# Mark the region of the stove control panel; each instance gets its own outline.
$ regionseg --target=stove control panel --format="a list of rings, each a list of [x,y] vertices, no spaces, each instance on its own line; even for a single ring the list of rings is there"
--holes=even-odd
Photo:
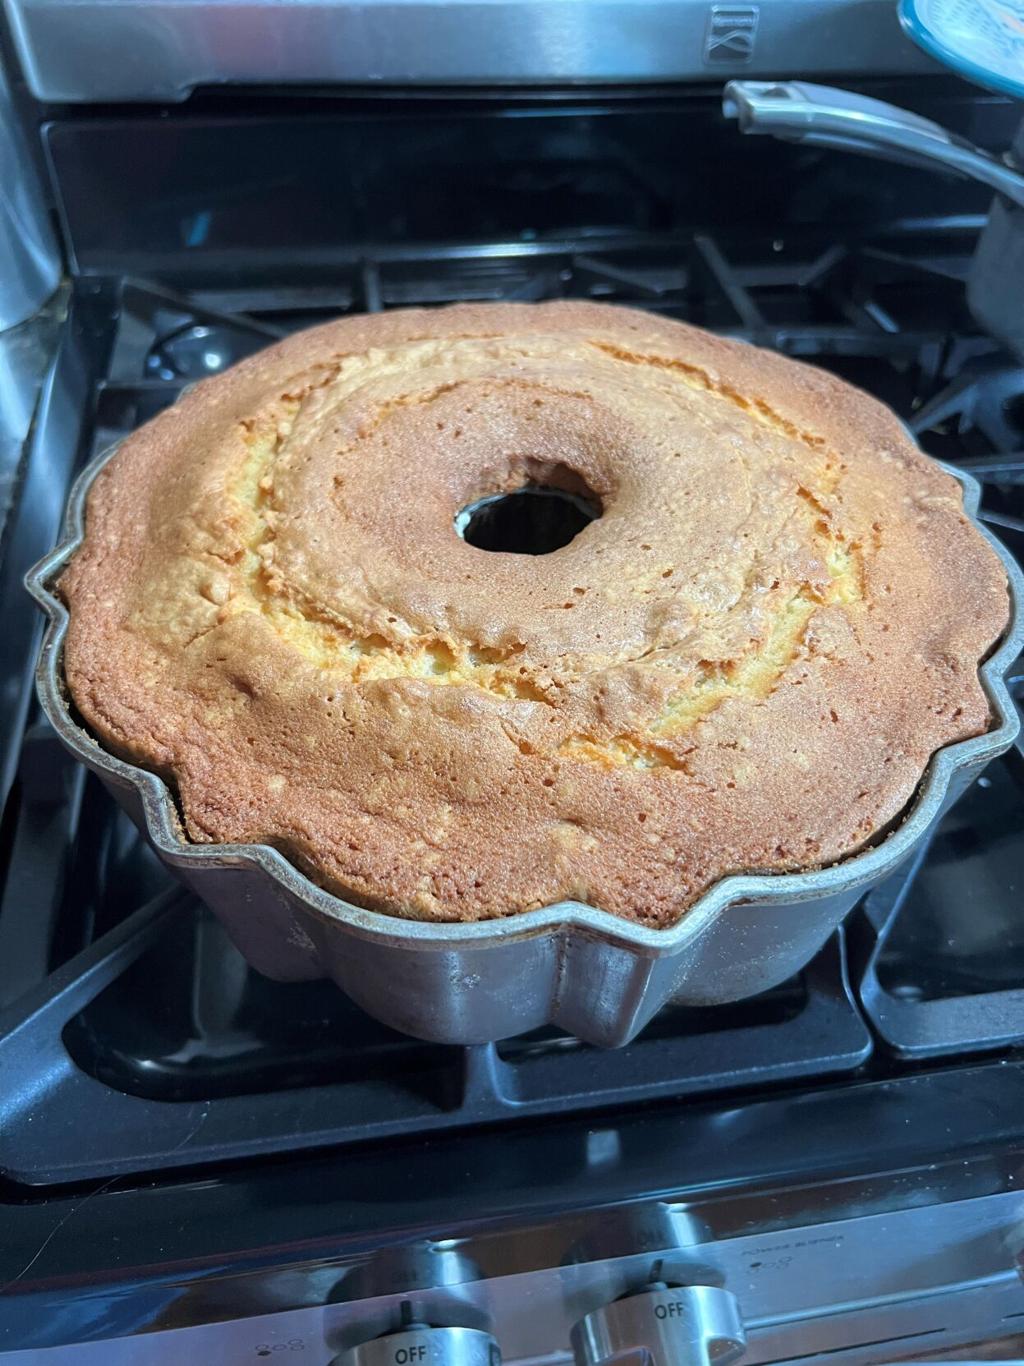
[[[462,1327],[436,1327],[421,1323],[409,1322],[398,1331],[379,1336],[346,1349],[333,1358],[330,1366],[500,1366],[501,1356],[496,1340],[484,1331]]]
[[[572,1346],[578,1366],[602,1366],[626,1355],[642,1352],[653,1366],[724,1366],[741,1358],[747,1345],[736,1299],[728,1290],[706,1285],[675,1287],[656,1282],[637,1292],[625,1296],[584,1316],[572,1329]]]
[[[1024,1289],[1011,1262],[1024,1224],[1022,1196],[1018,1189],[921,1203],[922,1188],[899,1173],[899,1198],[917,1202],[904,1207],[862,1207],[887,1189],[874,1180],[839,1191],[829,1186],[838,1218],[785,1222],[771,1205],[771,1226],[703,1242],[692,1211],[644,1212],[634,1239],[603,1212],[573,1226],[559,1247],[543,1242],[534,1229],[529,1244],[479,1238],[475,1247],[448,1242],[410,1249],[390,1248],[370,1260],[316,1266],[318,1303],[280,1307],[297,1290],[292,1267],[248,1290],[250,1299],[238,1317],[141,1331],[131,1336],[0,1353],[0,1366],[180,1366],[181,1362],[243,1366],[279,1361],[304,1366],[567,1366],[669,1366],[807,1362],[811,1358],[873,1366],[918,1352],[936,1352],[1017,1332],[1024,1315]],[[744,1193],[736,1222],[750,1223]],[[615,1248],[632,1241],[635,1251],[616,1257]],[[182,1314],[182,1302],[171,1299],[174,1314]],[[987,1158],[981,1176],[993,1176]],[[953,1162],[959,1180],[965,1163]]]

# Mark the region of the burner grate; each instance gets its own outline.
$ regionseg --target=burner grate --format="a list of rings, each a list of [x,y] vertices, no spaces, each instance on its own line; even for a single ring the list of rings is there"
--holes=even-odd
[[[870,893],[862,904],[860,923],[869,940],[859,977],[859,994],[867,1016],[887,1048],[899,1057],[914,1058],[966,1054],[1024,1045],[1024,923],[1019,915],[1022,835],[1024,828],[1024,747],[1020,742],[992,765],[944,819],[929,844],[904,871]]]
[[[870,1037],[853,1005],[841,937],[834,938],[796,983],[732,1017],[729,1011],[669,1012],[677,1018],[623,1050],[606,1054],[560,1036],[501,1048],[441,1046],[407,1039],[372,1021],[331,987],[272,984],[256,977],[224,939],[218,925],[187,895],[174,888],[152,900],[46,980],[0,1020],[0,1061],[13,1102],[0,1138],[0,1168],[12,1179],[36,1185],[436,1131],[548,1115],[595,1112],[625,1104],[854,1071],[870,1052]],[[167,968],[178,963],[186,974],[167,984]]]

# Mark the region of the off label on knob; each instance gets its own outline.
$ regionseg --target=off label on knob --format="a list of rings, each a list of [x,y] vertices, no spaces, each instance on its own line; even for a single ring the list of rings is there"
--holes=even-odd
[[[488,1332],[459,1326],[437,1327],[417,1322],[407,1322],[400,1332],[382,1335],[344,1350],[333,1359],[331,1366],[500,1366],[501,1358],[497,1342]],[[403,1316],[408,1320],[412,1315],[407,1311]]]
[[[628,1356],[642,1355],[650,1366],[729,1366],[743,1355],[746,1343],[742,1323],[735,1297],[722,1287],[703,1285],[676,1287],[650,1281],[646,1286],[588,1313],[573,1328],[571,1337],[576,1366],[614,1366]]]
[[[681,1300],[657,1304],[654,1309],[654,1317],[662,1320],[686,1317],[687,1305]]]

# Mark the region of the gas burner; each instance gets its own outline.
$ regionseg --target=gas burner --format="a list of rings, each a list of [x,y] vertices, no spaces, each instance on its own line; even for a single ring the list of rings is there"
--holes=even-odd
[[[147,353],[144,366],[145,377],[169,382],[178,381],[194,382],[218,373],[253,353],[266,343],[266,337],[256,337],[250,332],[221,325],[191,324],[179,328],[160,338]]]

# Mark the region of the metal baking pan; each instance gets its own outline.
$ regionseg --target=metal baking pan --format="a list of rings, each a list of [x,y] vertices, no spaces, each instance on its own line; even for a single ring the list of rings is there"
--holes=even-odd
[[[979,670],[994,722],[985,735],[949,745],[934,754],[902,822],[882,841],[831,866],[806,873],[729,875],[710,888],[671,929],[648,929],[584,904],[569,901],[489,922],[440,924],[398,918],[360,908],[320,889],[276,851],[263,845],[193,845],[184,836],[173,794],[158,775],[109,755],[74,717],[63,681],[62,650],[69,615],[53,586],[83,540],[85,503],[92,481],[114,452],[110,450],[87,466],[71,492],[60,545],[25,577],[27,588],[49,617],[37,669],[37,688],[44,711],[66,746],[100,777],[167,865],[210,906],[248,962],[269,977],[285,981],[330,977],[368,1013],[396,1029],[429,1040],[466,1044],[495,1041],[552,1023],[595,1045],[618,1046],[629,1042],[667,1001],[696,1006],[730,1002],[760,993],[784,981],[805,965],[871,885],[886,877],[929,836],[944,813],[991,759],[1011,747],[1021,723],[1004,680],[1024,641],[1024,575],[1007,550],[976,521],[980,487],[969,475],[943,465],[963,486],[965,511],[1000,556],[1009,580],[1012,616],[1005,636]]]

